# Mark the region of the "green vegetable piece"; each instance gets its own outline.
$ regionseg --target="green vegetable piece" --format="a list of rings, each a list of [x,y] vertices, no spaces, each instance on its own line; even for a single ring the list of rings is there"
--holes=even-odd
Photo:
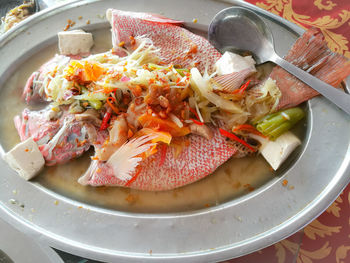
[[[277,138],[285,132],[292,128],[296,123],[306,116],[304,112],[301,108],[297,107],[296,108],[292,108],[284,110],[268,115],[257,121],[256,129],[266,136],[268,136],[271,140],[275,140]]]
[[[97,100],[90,100],[88,101],[90,105],[90,106],[97,110],[101,109],[102,105],[103,105],[101,101]]]

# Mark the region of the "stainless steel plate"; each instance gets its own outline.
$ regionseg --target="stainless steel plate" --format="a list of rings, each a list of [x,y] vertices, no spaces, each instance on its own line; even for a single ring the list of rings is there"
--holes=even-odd
[[[321,97],[308,102],[308,116],[306,136],[300,153],[292,163],[278,177],[251,193],[217,206],[195,211],[165,214],[129,213],[87,205],[48,190],[37,184],[25,182],[14,173],[4,162],[0,161],[0,216],[22,231],[42,242],[70,253],[103,261],[139,261],[182,262],[186,259],[199,262],[221,260],[243,255],[274,243],[298,230],[322,212],[336,197],[350,180],[349,117]],[[277,52],[281,55],[285,54],[296,38],[304,30],[284,20],[246,3],[238,1],[217,1],[201,0],[185,1],[143,0],[123,1],[108,0],[102,1],[80,1],[47,10],[30,18],[15,30],[8,32],[0,40],[0,88],[6,81],[26,59],[56,41],[56,33],[64,28],[68,20],[82,15],[90,20],[90,25],[77,21],[77,25],[89,30],[108,26],[101,17],[109,7],[127,10],[160,13],[170,17],[190,22],[193,18],[197,18],[200,24],[208,25],[213,16],[222,9],[234,4],[248,7],[260,14],[271,28],[274,35]],[[13,189],[17,190],[16,199],[26,204],[25,209],[8,201],[13,198]],[[286,178],[295,188],[291,191],[280,183]],[[31,211],[34,206],[36,212]]]

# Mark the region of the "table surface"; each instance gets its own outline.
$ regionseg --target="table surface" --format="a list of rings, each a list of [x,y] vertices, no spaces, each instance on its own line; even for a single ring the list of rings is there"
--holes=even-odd
[[[334,262],[341,263],[350,262],[350,184],[328,209],[316,219],[303,229],[291,236],[271,246],[248,255],[223,262],[227,263],[251,263],[255,262],[284,263],[325,263]],[[350,1],[344,0],[316,0],[312,1],[296,0],[246,0],[249,2],[278,15],[304,28],[317,27],[321,29],[331,49],[350,58]],[[98,262],[69,254],[62,251],[56,250],[65,263],[73,263]],[[72,0],[39,0],[41,7],[51,6],[57,3],[68,2]]]

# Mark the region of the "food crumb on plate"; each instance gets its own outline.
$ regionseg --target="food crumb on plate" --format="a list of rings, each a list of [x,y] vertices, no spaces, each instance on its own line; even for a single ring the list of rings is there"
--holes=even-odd
[[[249,184],[246,184],[242,187],[245,187],[247,191],[248,190],[250,192],[254,191],[256,189]]]
[[[76,22],[70,19],[67,20],[67,24],[66,27],[62,30],[66,31],[72,27],[76,24]]]
[[[236,182],[232,184],[233,188],[238,189],[241,187],[241,183],[240,182]]]
[[[198,21],[199,20],[195,18],[191,21],[194,23],[197,23]]]
[[[90,24],[90,20],[87,20],[86,23],[88,26]]]
[[[138,199],[138,195],[132,194],[128,194],[128,196],[124,199],[130,204],[134,204]]]
[[[284,179],[282,182],[283,187],[284,186],[287,186],[288,182],[288,180]]]
[[[55,205],[58,205],[59,203],[58,199],[57,201],[56,199],[54,202]]]
[[[17,204],[17,200],[13,199],[11,199],[8,201],[12,204]]]
[[[241,222],[243,221],[241,217],[239,216],[235,216],[235,220],[236,219]]]

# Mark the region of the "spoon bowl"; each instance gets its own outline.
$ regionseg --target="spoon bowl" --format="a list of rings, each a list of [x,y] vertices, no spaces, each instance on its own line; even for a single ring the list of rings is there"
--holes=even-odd
[[[221,52],[229,51],[237,53],[247,52],[251,52],[258,64],[270,61],[275,63],[317,91],[330,101],[337,105],[341,109],[350,115],[350,95],[333,87],[292,64],[286,61],[276,54],[273,43],[273,38],[271,32],[268,27],[260,17],[248,9],[240,7],[230,7],[219,12],[213,19],[209,27],[208,34],[209,41]]]
[[[254,13],[244,8],[238,7],[233,8],[228,8],[223,10],[215,16],[210,25],[208,33],[210,42],[222,53],[228,51],[241,54],[247,52],[251,52],[258,64],[263,63],[270,60],[263,55],[268,53],[265,49],[272,49],[273,37],[271,32],[265,23]],[[245,33],[250,31],[250,34]]]

